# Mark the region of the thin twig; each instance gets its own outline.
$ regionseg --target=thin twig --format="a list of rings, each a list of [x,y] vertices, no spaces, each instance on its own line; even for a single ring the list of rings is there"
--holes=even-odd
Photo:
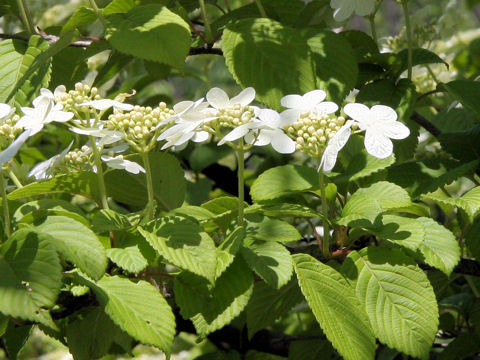
[[[415,111],[411,116],[410,118],[415,122],[420,125],[424,128],[430,133],[434,136],[438,138],[441,134],[441,130],[436,127],[435,125],[430,122],[424,117]]]

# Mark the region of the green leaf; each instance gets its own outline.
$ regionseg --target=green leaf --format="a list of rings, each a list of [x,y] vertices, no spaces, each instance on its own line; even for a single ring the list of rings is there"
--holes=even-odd
[[[238,198],[224,196],[213,199],[201,205],[201,207],[205,209],[214,214],[210,220],[214,222],[215,227],[218,226],[225,232],[236,218],[238,213]],[[248,206],[246,202],[244,206]]]
[[[104,16],[107,16],[111,14],[118,13],[125,13],[131,10],[131,9],[135,7],[135,1],[133,0],[112,0],[102,11]]]
[[[179,162],[173,155],[162,152],[150,152],[148,156],[150,161],[152,177],[154,180],[153,186],[154,190],[154,197],[159,207],[165,210],[170,210],[180,206],[184,200],[186,184],[184,174]],[[148,200],[146,179],[144,174],[132,174],[122,170],[113,170],[105,174],[105,179],[108,195],[119,202],[140,207],[144,207]],[[134,161],[141,163],[140,156],[133,156],[128,159]]]
[[[251,214],[262,213],[267,216],[272,217],[317,217],[322,218],[323,216],[320,212],[303,205],[292,203],[282,203],[280,204],[255,204],[250,206],[245,209],[245,214]]]
[[[295,269],[301,289],[315,316],[326,336],[342,357],[348,360],[353,359],[373,359],[375,352],[375,337],[364,310],[356,296],[354,290],[342,276],[342,275],[332,268],[305,254],[297,254],[293,256]]]
[[[218,246],[217,251],[217,256],[216,273],[215,278],[217,279],[228,267],[234,260],[236,255],[240,249],[242,245],[245,238],[245,231],[243,227],[237,227],[234,231],[230,232],[223,242]]]
[[[387,240],[395,244],[406,248],[415,251],[421,246],[425,238],[425,233],[423,224],[416,219],[393,215],[383,215],[382,220],[383,226],[380,228],[371,230],[376,236]]]
[[[463,194],[460,198],[455,198],[444,196],[437,194],[428,194],[423,197],[433,200],[440,203],[451,205],[458,207],[462,209],[467,213],[471,220],[477,215],[480,208],[480,187],[476,187]]]
[[[112,248],[106,250],[106,254],[109,259],[121,268],[131,273],[137,274],[143,270],[148,266],[148,263],[137,244],[120,248]]]
[[[292,342],[289,349],[289,360],[328,360],[332,359],[333,349],[331,345],[328,341],[310,340],[301,340]]]
[[[28,106],[30,102],[38,93],[41,87],[47,87],[50,79],[50,62],[45,62],[34,74],[30,73],[27,78],[28,69],[33,65],[37,57],[48,48],[48,44],[44,39],[36,35],[30,37],[28,44],[23,41],[17,40],[4,40],[0,42],[0,56],[3,62],[0,71],[0,102],[5,103],[15,95],[15,105],[20,106]]]
[[[133,226],[132,224],[127,216],[114,211],[110,209],[102,209],[96,213],[92,221],[92,225],[94,230],[99,233],[111,231],[116,230],[125,230]]]
[[[76,320],[68,325],[66,332],[66,336],[69,349],[75,360],[88,360],[96,358],[100,358],[108,353],[112,345],[116,344],[122,347],[131,342],[131,338],[116,325],[105,313],[102,308],[98,307],[92,309],[83,317]]]
[[[343,31],[339,34],[342,36],[349,42],[355,53],[358,63],[365,62],[365,61],[370,58],[374,55],[379,54],[378,46],[375,40],[364,32],[357,30],[349,30],[347,31]]]
[[[218,162],[221,159],[228,155],[233,153],[233,149],[228,146],[219,146],[214,143],[209,143],[196,146],[191,153],[189,157],[189,162],[192,170],[197,171],[201,171],[207,167]]]
[[[299,32],[273,20],[265,18],[250,19],[240,20],[227,26],[222,37],[222,48],[227,66],[237,83],[244,87],[253,86],[256,91],[257,99],[268,106],[279,109],[280,98],[288,94],[302,94],[315,88],[315,77],[311,54],[309,48],[304,40],[299,41]]]
[[[138,6],[133,8],[125,14],[111,14],[107,19],[106,37],[110,44],[116,49],[127,54],[140,58],[167,64],[183,70],[185,58],[188,54],[190,47],[190,27],[181,17],[171,11],[166,7],[154,4]]]
[[[248,267],[242,259],[237,257],[234,261],[221,276],[217,279],[213,288],[205,279],[188,272],[183,272],[174,280],[174,290],[177,303],[180,306],[182,317],[191,319],[199,335],[203,337],[216,330],[228,324],[244,310],[252,294],[253,288],[253,277],[251,272]]]
[[[276,289],[265,283],[260,281],[255,283],[253,290],[253,294],[247,306],[246,311],[248,334],[250,339],[258,331],[271,325],[279,318],[289,313],[292,308],[303,300],[303,296],[298,285],[296,278],[292,278],[286,285],[279,289]]]
[[[334,101],[340,103],[355,86],[358,74],[358,68],[353,49],[347,40],[342,36],[333,32],[320,30],[316,28],[309,28],[302,32],[303,37],[307,39],[307,43],[312,52],[313,60],[316,66],[316,74],[318,78],[318,82],[317,87],[326,90],[330,98]]]
[[[455,158],[464,162],[470,162],[476,160],[480,157],[480,125],[477,125],[469,129],[462,131],[458,131],[447,133],[442,133],[438,138],[443,150],[447,151],[449,153]]]
[[[61,266],[55,249],[51,243],[48,235],[38,234],[28,229],[20,229],[11,235],[9,239],[0,249],[1,254],[0,261],[0,310],[3,314],[18,318],[46,323],[51,321],[50,316],[45,309],[54,306],[62,284]]]
[[[285,165],[270,169],[261,174],[252,184],[250,192],[252,199],[256,202],[270,200],[294,193],[312,189],[318,187],[318,175],[314,168],[305,166]]]
[[[22,349],[31,335],[33,327],[32,325],[26,325],[20,326],[16,324],[10,320],[5,333],[2,337],[5,349],[8,355],[8,359],[16,360],[19,353]]]
[[[45,181],[37,182],[27,185],[22,188],[17,189],[8,194],[8,200],[16,200],[28,197],[57,193],[69,193],[82,195],[90,198],[99,199],[99,195],[96,175],[91,172],[75,172],[60,176]]]
[[[278,289],[285,285],[291,278],[293,271],[292,259],[289,251],[282,245],[272,241],[256,241],[248,244],[240,250],[243,257],[254,271],[258,275],[268,284],[273,287]]]
[[[135,283],[128,279],[117,276],[105,276],[95,284],[87,279],[80,280],[94,291],[98,301],[112,321],[129,335],[143,343],[155,346],[168,354],[170,351],[175,333],[175,319],[172,310],[160,292],[152,285],[145,281],[141,280]]]
[[[300,240],[302,236],[295,227],[284,221],[276,219],[272,219],[265,217],[261,222],[257,223],[249,222],[249,225],[247,229],[247,237],[253,239],[270,242],[291,242],[295,241]]]
[[[412,66],[442,63],[446,66],[448,70],[449,65],[436,54],[426,49],[420,48],[412,48]],[[404,49],[397,54],[394,61],[392,65],[392,70],[395,78],[399,77],[404,71],[408,69],[408,50]]]
[[[455,80],[448,83],[442,84],[441,83],[440,88],[445,88],[451,96],[452,96],[466,107],[473,111],[478,115],[480,115],[480,105],[478,101],[478,95],[480,92],[480,83],[476,81],[466,80]]]
[[[98,18],[94,10],[90,8],[83,6],[79,6],[74,12],[62,28],[61,34],[64,34],[70,31],[89,24],[93,23]]]
[[[203,277],[213,283],[216,272],[216,250],[214,242],[210,237],[193,218],[177,216],[167,216],[151,222],[138,230],[155,250],[170,263],[182,269],[186,270]]]
[[[392,165],[395,161],[395,155],[382,159],[377,158],[368,154],[365,149],[363,149],[353,157],[348,163],[346,170],[340,175],[334,178],[334,182],[337,184],[341,183],[354,182],[360,179],[367,177],[384,169]]]
[[[115,50],[112,50],[106,63],[98,69],[98,73],[95,78],[94,85],[100,87],[115,76],[124,68],[135,59],[131,56],[125,54]],[[155,66],[159,66],[160,64],[154,62]]]
[[[18,208],[16,210],[13,216],[13,218],[16,222],[20,222],[24,217],[29,215],[31,212],[41,210],[45,211],[52,210],[74,213],[78,214],[79,216],[83,216],[81,210],[69,202],[64,200],[58,199],[41,199],[39,200],[31,201],[22,205]]]
[[[460,249],[455,237],[449,230],[432,219],[424,217],[415,219],[424,226],[425,237],[419,249],[423,256],[426,263],[440,270],[449,276],[457,264],[460,260]]]
[[[383,212],[392,209],[404,207],[408,207],[411,203],[410,197],[406,191],[397,185],[388,182],[382,181],[374,184],[367,188],[361,188],[354,193],[348,201],[342,211],[342,218],[336,223],[347,226],[351,221],[362,219],[366,219],[373,223],[376,217]]]
[[[104,248],[95,233],[83,224],[68,217],[62,216],[48,216],[41,222],[34,224],[29,230],[41,234],[47,235],[50,242],[66,259],[74,264],[81,270],[89,276],[95,279],[102,277],[105,272],[107,265],[107,259]]]
[[[427,359],[438,328],[438,308],[434,291],[425,274],[412,259],[406,256],[401,250],[374,247],[370,247],[358,252],[351,252],[343,265],[342,269],[354,286],[356,294],[367,314],[375,334],[381,342],[410,356]]]
[[[450,342],[445,350],[438,356],[439,360],[461,360],[470,358],[476,356],[480,350],[480,336],[475,333],[462,333],[451,342]]]
[[[451,159],[438,159],[440,158],[421,161],[413,161],[391,166],[388,170],[387,180],[396,184],[402,187],[409,192],[413,199],[417,198],[422,194],[435,191],[440,187],[451,183],[458,178],[474,171],[480,162],[478,159],[468,162],[463,162]]]

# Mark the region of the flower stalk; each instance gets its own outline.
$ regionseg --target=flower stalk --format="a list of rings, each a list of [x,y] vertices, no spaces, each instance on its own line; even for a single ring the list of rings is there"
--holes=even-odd
[[[321,168],[318,172],[319,187],[320,187],[322,205],[323,221],[323,240],[322,244],[323,246],[322,253],[327,259],[330,255],[329,245],[330,241],[330,233],[328,217],[328,206],[326,196],[325,188],[325,184],[323,171]]]
[[[102,165],[101,156],[99,150],[96,145],[94,136],[89,136],[89,140],[91,144],[92,148],[94,163],[97,169],[97,176],[99,189],[101,200],[102,208],[109,209],[106,193],[106,188],[104,178],[104,174]]]
[[[149,221],[153,219],[154,211],[154,193],[152,175],[148,152],[142,152],[141,155],[143,163],[145,168],[145,172],[147,187],[148,201],[146,209],[147,220]]]
[[[239,141],[239,145],[237,149],[238,164],[237,166],[238,188],[238,226],[244,226],[244,141],[242,137]]]
[[[17,5],[19,9],[20,15],[20,16],[29,35],[31,35],[35,33],[35,31],[28,9],[26,5],[25,0],[17,0]]]
[[[261,16],[265,18],[268,18],[268,15],[267,15],[262,3],[261,0],[255,0],[255,2],[259,11]]]
[[[412,32],[409,14],[408,9],[408,1],[410,0],[402,0],[402,6],[405,18],[406,33],[408,50],[407,48],[407,57],[408,71],[407,76],[410,81],[412,77],[412,69],[413,63],[412,65],[413,49],[412,36]]]
[[[4,230],[7,237],[8,238],[9,237],[11,233],[10,226],[10,218],[9,209],[6,191],[5,186],[5,181],[2,170],[0,167],[0,191],[2,199],[3,212],[4,218]]]

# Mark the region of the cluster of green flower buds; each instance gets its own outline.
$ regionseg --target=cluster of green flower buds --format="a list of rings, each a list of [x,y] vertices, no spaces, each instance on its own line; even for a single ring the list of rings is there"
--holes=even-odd
[[[216,116],[218,117],[212,125],[214,124],[221,128],[234,128],[249,122],[254,118],[254,109],[249,106],[243,106],[240,104],[235,104],[235,105],[219,109]]]
[[[75,149],[67,153],[64,158],[64,164],[67,169],[72,171],[91,170],[91,161],[92,153],[91,148],[85,145],[79,149]]]
[[[15,125],[20,118],[18,115],[14,115],[10,118],[5,119],[0,122],[0,149],[4,149],[12,142],[16,139],[16,138],[23,130],[22,128]]]
[[[101,98],[96,87],[91,87],[88,85],[79,82],[75,84],[74,90],[64,91],[56,89],[55,94],[55,101],[58,103],[63,105],[63,111],[77,111],[90,112],[90,108],[87,106],[80,106],[79,104],[94,100],[100,100]]]
[[[137,144],[141,144],[148,140],[151,135],[153,136],[155,132],[153,129],[157,127],[161,122],[174,115],[174,111],[166,106],[165,102],[161,102],[157,107],[153,108],[149,106],[145,107],[141,106],[135,106],[130,112],[123,112],[119,110],[115,110],[114,113],[109,116],[106,125],[106,129],[119,131],[124,133],[126,140]]]
[[[293,124],[285,125],[284,128],[285,132],[296,142],[296,149],[303,152],[313,158],[320,158],[329,141],[342,126],[345,122],[345,118],[340,116],[338,117],[330,117],[330,115],[322,114],[318,114],[311,112],[303,112],[300,116]]]

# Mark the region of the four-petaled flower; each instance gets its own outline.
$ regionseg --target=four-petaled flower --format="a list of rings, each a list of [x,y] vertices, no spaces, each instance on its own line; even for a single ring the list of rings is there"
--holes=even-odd
[[[175,122],[175,124],[162,133],[157,139],[158,141],[167,140],[167,141],[162,148],[163,149],[173,146],[180,146],[191,140],[195,142],[201,142],[206,140],[209,138],[209,134],[205,131],[197,130],[205,123],[215,119],[215,116],[207,116],[208,103],[203,101],[203,97],[195,102],[191,101],[183,101],[173,106],[173,108],[175,115],[162,121],[157,127],[164,125],[169,122]]]
[[[66,122],[73,118],[74,114],[71,112],[66,112],[62,111],[62,104],[55,104],[53,99],[49,96],[41,95],[32,101],[34,108],[26,107],[22,107],[21,110],[25,114],[16,124],[17,126],[32,130],[31,135],[33,135],[40,131],[45,125],[51,122]]]
[[[369,15],[373,13],[375,9],[375,0],[331,0],[330,5],[335,10],[333,15],[335,20],[339,22],[343,21],[349,18],[354,12],[360,16],[365,16]]]
[[[206,95],[206,99],[211,106],[218,111],[219,110],[224,109],[235,106],[237,104],[241,105],[242,107],[247,106],[255,99],[255,92],[254,88],[250,87],[244,89],[236,96],[230,99],[226,93],[222,89],[214,87],[215,88],[210,89]]]
[[[284,96],[281,100],[281,105],[288,108],[281,113],[282,123],[285,124],[291,124],[296,121],[301,114],[305,112],[313,112],[317,114],[330,114],[336,112],[338,109],[338,105],[333,102],[324,101],[327,95],[325,91],[321,90],[314,90],[304,94],[303,96],[294,94]]]
[[[364,143],[368,153],[378,158],[385,158],[391,155],[393,151],[393,145],[391,139],[403,139],[409,136],[410,132],[409,128],[402,123],[397,121],[397,113],[390,107],[383,105],[376,105],[369,109],[366,105],[355,103],[344,106],[344,112],[354,120],[358,122],[359,128],[366,131]]]
[[[270,144],[277,152],[285,154],[292,153],[295,151],[295,142],[281,130],[281,120],[280,116],[276,111],[269,109],[263,109],[258,111],[257,117],[250,122],[239,126],[234,129],[226,135],[219,141],[218,145],[222,145],[223,143],[233,141],[244,137],[246,142],[258,146],[264,146]]]

